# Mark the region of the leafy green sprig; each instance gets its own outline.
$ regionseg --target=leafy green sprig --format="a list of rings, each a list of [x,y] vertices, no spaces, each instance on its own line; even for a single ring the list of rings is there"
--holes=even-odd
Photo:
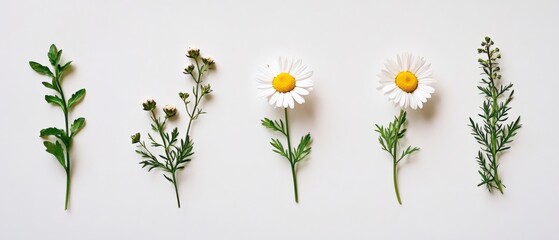
[[[294,187],[295,200],[298,204],[298,192],[296,170],[297,163],[301,162],[304,159],[310,154],[312,148],[311,145],[312,139],[310,133],[307,133],[305,136],[301,137],[300,142],[296,148],[292,147],[291,143],[288,119],[288,111],[285,107],[285,122],[282,120],[277,121],[264,118],[261,122],[263,126],[270,129],[281,133],[285,136],[287,143],[287,150],[284,146],[280,140],[276,138],[272,138],[270,144],[274,147],[273,151],[282,156],[286,158],[290,163]]]
[[[81,89],[75,92],[67,101],[61,84],[64,74],[68,72],[71,67],[72,60],[64,64],[60,64],[60,60],[62,55],[62,50],[58,50],[56,46],[52,44],[47,55],[53,71],[48,67],[32,61],[29,62],[30,67],[36,72],[51,78],[51,82],[41,82],[47,88],[55,91],[55,95],[45,95],[46,102],[54,105],[60,107],[64,115],[65,125],[64,129],[53,127],[45,128],[40,131],[40,137],[45,138],[52,137],[56,139],[54,142],[47,140],[43,142],[47,152],[53,155],[64,169],[66,173],[66,192],[64,209],[68,210],[69,197],[71,182],[71,165],[70,152],[74,137],[85,125],[85,118],[82,117],[75,119],[71,125],[69,123],[69,116],[71,109],[83,99],[86,93],[86,89]]]
[[[381,125],[375,124],[376,128],[376,132],[380,135],[378,139],[381,146],[381,149],[387,152],[392,156],[393,162],[393,177],[394,187],[397,199],[399,204],[402,204],[399,192],[397,179],[398,173],[398,163],[406,157],[415,152],[421,150],[416,147],[409,146],[400,152],[398,149],[399,141],[401,139],[404,137],[407,130],[405,127],[407,120],[405,111],[401,110],[398,117],[395,116],[393,122],[389,123],[388,128]]]
[[[185,168],[186,164],[191,161],[193,153],[193,142],[190,133],[193,121],[197,119],[201,114],[205,114],[201,107],[201,101],[213,91],[210,84],[203,84],[204,76],[214,67],[215,63],[211,58],[201,57],[199,49],[190,48],[187,52],[187,57],[191,59],[194,63],[187,66],[184,70],[184,74],[190,75],[195,84],[192,89],[192,101],[189,93],[181,92],[178,94],[185,106],[189,119],[184,139],[179,139],[179,133],[178,128],[174,128],[170,133],[165,131],[167,119],[174,117],[177,113],[176,107],[167,105],[162,109],[165,114],[164,120],[156,116],[156,102],[153,100],[148,100],[143,103],[143,109],[150,112],[151,124],[152,130],[159,135],[160,140],[156,140],[152,135],[148,133],[148,138],[153,148],[161,148],[164,153],[156,155],[152,153],[141,139],[140,132],[131,136],[133,144],[137,144],[138,149],[135,151],[144,159],[140,163],[143,168],[147,168],[148,172],[154,169],[159,169],[164,172],[163,177],[173,184],[175,191],[178,209],[181,207],[177,184],[177,172]]]
[[[520,116],[511,122],[505,123],[509,120],[508,114],[511,108],[509,105],[513,98],[514,92],[512,83],[505,85],[502,84],[498,60],[501,56],[499,48],[493,48],[494,42],[490,37],[486,37],[481,44],[482,48],[478,48],[478,53],[482,54],[486,57],[485,59],[479,58],[478,61],[485,77],[481,79],[480,85],[478,88],[485,99],[481,108],[482,113],[477,115],[483,119],[483,124],[476,123],[471,117],[469,125],[472,130],[472,134],[481,147],[476,159],[480,168],[478,172],[483,180],[478,186],[485,185],[490,193],[495,189],[502,193],[505,186],[499,176],[498,168],[499,164],[499,158],[502,153],[510,148],[510,144],[517,132],[521,127],[520,120]]]
[[[144,111],[149,111],[152,122],[151,126],[153,131],[158,134],[159,140],[157,140],[148,132],[148,138],[152,147],[162,149],[163,153],[156,155],[151,152],[144,141],[141,141],[141,134],[137,133],[131,136],[132,143],[137,145],[138,149],[135,151],[144,159],[140,163],[143,168],[147,168],[148,172],[154,169],[159,169],[165,172],[163,175],[165,179],[172,183],[174,187],[178,206],[180,209],[180,198],[177,185],[177,171],[184,169],[186,163],[190,161],[190,157],[194,154],[193,149],[193,143],[188,136],[184,139],[178,139],[179,131],[176,127],[170,132],[165,132],[167,120],[175,116],[177,112],[176,108],[169,105],[163,108],[165,115],[163,120],[156,115],[156,102],[153,100],[148,100],[143,103]]]

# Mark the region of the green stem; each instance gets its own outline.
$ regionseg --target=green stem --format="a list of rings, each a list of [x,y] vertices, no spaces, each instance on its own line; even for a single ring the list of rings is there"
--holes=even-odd
[[[393,167],[393,178],[395,191],[397,199],[399,204],[402,205],[402,204],[399,192],[397,180],[397,164],[398,163],[394,162]]]
[[[291,168],[293,181],[294,186],[295,202],[298,203],[298,193],[297,180],[296,173],[295,164],[291,164]]]
[[[202,73],[200,69],[199,63],[197,58],[195,58],[196,67],[197,69],[198,75],[197,79],[191,72],[192,79],[193,78],[196,83],[196,87],[194,92],[193,93],[195,98],[194,107],[191,113],[189,113],[190,117],[190,119],[187,127],[186,136],[187,138],[189,135],[190,131],[193,120],[197,117],[196,111],[203,95],[203,92],[201,95],[200,90],[200,85],[201,81]],[[188,107],[187,110],[188,112]]]
[[[176,179],[175,172],[173,172],[172,175],[173,179],[173,183],[176,195],[176,197],[178,208],[182,207],[181,206],[180,203],[180,199],[178,191],[177,183]]]
[[[493,170],[494,181],[499,191],[503,194],[503,190],[501,182],[498,175],[497,166],[497,149],[496,143],[497,145],[496,121],[497,123],[496,114],[496,109],[498,108],[497,97],[497,90],[495,81],[493,78],[493,68],[491,60],[492,56],[490,52],[489,43],[486,48],[488,59],[489,70],[489,74],[488,78],[490,79],[491,83],[492,110],[491,123],[490,121],[491,126],[490,131],[491,129],[491,148],[492,162],[491,162]]]
[[[402,205],[402,204],[399,192],[397,178],[397,166],[398,162],[397,157],[398,137],[400,130],[400,122],[403,117],[404,112],[405,113],[403,109],[401,109],[400,112],[396,125],[396,130],[394,133],[394,143],[392,155],[393,157],[393,177],[394,187],[397,199],[399,204]]]
[[[71,182],[71,164],[70,153],[72,138],[69,131],[69,122],[68,111],[69,111],[63,90],[59,80],[61,76],[58,70],[55,65],[55,77],[54,81],[56,81],[56,85],[61,96],[63,107],[62,109],[64,114],[65,124],[65,133],[68,137],[68,142],[64,143],[66,148],[66,164],[65,168],[66,174],[66,187],[65,200],[64,209],[67,210],[69,203],[69,198]]]
[[[293,182],[294,186],[295,202],[298,203],[298,191],[296,173],[296,162],[294,162],[291,144],[289,129],[288,112],[287,108],[284,108],[285,118],[286,128],[286,132],[285,134],[287,139],[288,145],[288,152],[289,154],[288,159],[290,162],[292,173]]]

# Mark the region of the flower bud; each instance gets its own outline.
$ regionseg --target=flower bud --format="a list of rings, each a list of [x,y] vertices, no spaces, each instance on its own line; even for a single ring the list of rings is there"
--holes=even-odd
[[[200,50],[197,48],[189,48],[187,52],[187,56],[191,58],[198,58],[200,55]]]
[[[164,112],[166,116],[164,117],[169,118],[170,118],[176,115],[177,111],[175,106],[170,105],[166,105],[163,109]]]
[[[141,137],[140,133],[135,133],[137,134],[131,135],[132,144],[134,144],[140,142]]]
[[[187,74],[191,74],[193,71],[195,67],[193,64],[191,64],[187,66],[184,70],[185,72],[183,73]]]
[[[179,95],[179,96],[184,102],[187,98],[188,100],[189,95],[188,93],[180,92]]]
[[[209,84],[205,85],[202,85],[201,88],[203,94],[208,94],[212,92],[213,90],[211,89],[211,85]]]
[[[214,60],[210,57],[206,57],[208,58],[202,58],[202,62],[210,68],[215,64]]]
[[[146,100],[143,104],[142,102],[143,110],[147,111],[151,111],[155,109],[156,105],[156,103],[153,99],[150,99]]]

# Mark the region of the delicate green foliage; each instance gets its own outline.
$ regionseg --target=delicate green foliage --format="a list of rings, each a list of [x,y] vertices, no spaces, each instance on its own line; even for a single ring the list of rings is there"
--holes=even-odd
[[[394,185],[397,198],[400,205],[401,201],[398,189],[397,180],[397,171],[398,163],[406,157],[417,151],[421,150],[416,147],[409,146],[400,153],[398,150],[399,140],[405,136],[406,131],[405,125],[407,121],[407,113],[401,109],[399,116],[395,116],[393,121],[389,123],[388,127],[383,126],[375,124],[376,129],[374,130],[380,134],[378,140],[381,146],[381,149],[387,152],[392,156],[393,162],[393,169]]]
[[[60,97],[51,95],[45,95],[45,99],[47,103],[55,104],[56,105],[60,107],[65,111],[65,107],[66,105],[65,103]]]
[[[271,120],[267,118],[263,118],[265,119],[261,120],[261,124],[267,128],[271,129],[275,131],[281,132],[283,135],[287,135],[287,133],[284,122],[282,120],[276,121]]]
[[[174,185],[177,195],[177,203],[180,209],[180,202],[178,194],[176,176],[176,171],[184,169],[186,163],[190,161],[190,157],[194,154],[193,149],[193,143],[188,136],[183,140],[178,138],[180,133],[176,127],[169,133],[165,131],[167,118],[166,116],[163,121],[158,117],[156,117],[155,109],[151,110],[152,129],[160,136],[160,141],[156,140],[152,135],[148,133],[148,138],[150,141],[152,147],[160,148],[163,153],[156,156],[150,151],[144,142],[140,138],[140,133],[137,133],[131,136],[132,142],[133,144],[137,144],[138,149],[136,151],[143,159],[140,163],[143,168],[147,168],[148,172],[155,168],[171,174],[172,178],[171,178],[166,175],[162,175]]]
[[[65,208],[66,210],[68,207],[69,191],[71,170],[70,151],[73,138],[85,125],[85,118],[80,118],[76,119],[69,130],[69,110],[79,102],[85,96],[85,89],[82,89],[75,93],[67,102],[61,84],[62,76],[70,67],[71,60],[64,65],[60,65],[62,50],[58,50],[56,46],[52,44],[47,55],[54,72],[48,67],[42,65],[36,62],[30,61],[29,65],[37,73],[51,77],[51,82],[42,82],[42,85],[51,90],[55,90],[55,95],[45,95],[46,102],[54,105],[60,107],[65,117],[65,130],[52,127],[40,130],[40,137],[47,137],[52,136],[60,140],[54,142],[44,141],[46,151],[54,155],[65,170],[67,175],[67,182]]]
[[[179,139],[179,133],[178,128],[174,128],[171,132],[165,132],[167,119],[174,117],[178,112],[174,106],[168,105],[163,108],[164,115],[163,120],[156,116],[156,102],[150,98],[142,104],[144,110],[150,112],[152,122],[151,129],[158,134],[160,140],[156,140],[149,132],[147,135],[151,147],[160,149],[162,153],[155,155],[149,150],[144,141],[141,141],[140,133],[133,134],[131,137],[132,144],[137,144],[138,149],[136,151],[142,158],[141,164],[143,168],[147,168],[148,172],[154,169],[159,169],[168,174],[163,174],[164,178],[174,185],[178,208],[180,208],[180,200],[177,185],[177,171],[185,168],[186,164],[190,161],[193,154],[193,142],[190,133],[193,120],[197,119],[199,115],[204,114],[200,106],[201,100],[213,91],[209,84],[202,85],[204,75],[209,71],[214,62],[204,61],[200,55],[200,50],[196,49],[189,49],[187,55],[195,64],[191,64],[185,69],[184,73],[191,76],[196,85],[192,89],[193,102],[191,103],[189,93],[179,92],[179,98],[183,101],[187,113],[190,119],[186,131],[185,139]],[[203,65],[199,65],[202,60]]]
[[[520,117],[507,124],[509,117],[508,115],[511,108],[509,105],[513,98],[514,92],[512,83],[503,85],[501,79],[499,63],[497,62],[501,57],[500,48],[493,48],[494,42],[487,36],[481,44],[482,48],[478,48],[478,53],[482,54],[487,58],[483,59],[481,58],[477,60],[481,67],[485,77],[481,79],[480,86],[477,87],[485,98],[481,108],[482,113],[477,115],[483,120],[482,124],[477,123],[470,117],[468,126],[472,128],[472,134],[481,147],[476,158],[480,168],[479,173],[482,179],[481,183],[477,186],[485,185],[490,192],[497,188],[502,194],[504,185],[498,175],[499,157],[502,153],[510,148],[510,144],[520,128],[521,128]]]
[[[47,75],[45,76],[53,77],[53,74],[48,67],[42,65],[36,62],[30,61],[29,63],[32,69],[36,72],[42,75]]]
[[[86,93],[86,91],[85,89],[81,89],[72,95],[68,101],[68,108],[70,109],[76,104],[83,99]]]
[[[298,162],[302,160],[308,155],[309,155],[312,148],[310,147],[312,139],[310,133],[309,133],[302,137],[298,146],[298,147],[293,149],[293,157],[295,162]]]
[[[64,154],[64,150],[62,146],[59,141],[57,141],[54,143],[47,141],[45,141],[43,142],[47,152],[52,154],[58,161],[62,166],[62,167],[66,168],[67,167],[65,161]]]
[[[82,116],[82,118],[79,118],[75,119],[71,126],[71,136],[73,136],[77,134],[85,125],[85,120]]]
[[[407,129],[405,128],[405,124],[407,121],[406,112],[402,110],[399,116],[394,118],[393,122],[389,123],[388,127],[384,127],[380,125],[375,124],[376,130],[374,130],[380,134],[378,140],[381,145],[381,149],[389,153],[393,158],[396,164],[402,160],[406,156],[410,155],[410,154],[419,150],[419,148],[415,147],[409,146],[403,151],[398,155],[399,152],[397,151],[399,140],[403,138]]]
[[[284,109],[285,113],[285,122],[282,120],[277,121],[264,118],[261,122],[262,125],[267,128],[281,133],[286,137],[287,143],[287,148],[285,148],[281,141],[276,138],[272,138],[270,143],[273,148],[273,152],[274,152],[286,158],[290,163],[292,170],[294,185],[295,197],[295,201],[298,202],[298,195],[296,175],[296,167],[297,163],[301,161],[307,157],[310,153],[312,148],[311,147],[312,139],[310,133],[307,134],[301,138],[300,142],[296,148],[291,148],[291,141],[289,131],[288,118],[287,109]]]

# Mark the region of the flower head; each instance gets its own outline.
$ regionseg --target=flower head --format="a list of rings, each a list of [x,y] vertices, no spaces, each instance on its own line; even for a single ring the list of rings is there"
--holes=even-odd
[[[131,135],[132,144],[134,144],[140,142],[141,137],[140,133],[135,133],[137,134]]]
[[[200,50],[197,48],[189,48],[187,52],[187,56],[191,58],[198,58],[200,55]]]
[[[258,75],[257,76],[257,87],[260,91],[260,96],[267,98],[270,104],[279,107],[288,108],[286,107],[294,108],[295,102],[301,104],[305,102],[302,96],[308,95],[310,90],[312,90],[313,82],[310,78],[314,71],[307,70],[307,66],[302,64],[302,60],[295,60],[279,57],[278,66],[273,68],[268,65],[261,67]]]
[[[171,105],[166,105],[163,109],[164,112],[166,116],[166,118],[170,118],[176,115],[177,111],[175,106]]]
[[[389,60],[385,63],[385,67],[379,75],[381,85],[378,89],[382,91],[391,100],[398,104],[403,108],[421,109],[435,90],[429,84],[434,82],[430,68],[430,64],[422,57],[414,56],[408,53],[405,53],[397,55],[397,61]]]
[[[146,100],[143,104],[142,102],[143,110],[147,111],[151,111],[155,109],[156,105],[156,103],[153,99],[150,99]]]
[[[212,67],[215,63],[213,59],[210,57],[206,57],[208,58],[202,58],[202,62],[206,65],[208,66],[208,68]]]

